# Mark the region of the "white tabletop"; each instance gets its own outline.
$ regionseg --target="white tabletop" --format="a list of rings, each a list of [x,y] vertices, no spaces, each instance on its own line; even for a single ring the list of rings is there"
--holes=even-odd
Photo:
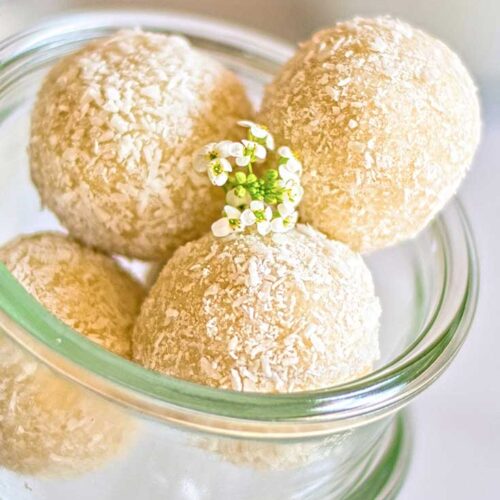
[[[444,499],[463,500],[476,499],[491,500],[500,498],[500,268],[500,102],[494,103],[493,86],[491,96],[483,96],[483,119],[485,123],[482,142],[474,165],[465,182],[460,194],[468,213],[477,245],[481,273],[480,296],[476,318],[465,345],[446,373],[411,405],[415,440],[413,460],[407,480],[400,495],[401,500],[440,500]]]

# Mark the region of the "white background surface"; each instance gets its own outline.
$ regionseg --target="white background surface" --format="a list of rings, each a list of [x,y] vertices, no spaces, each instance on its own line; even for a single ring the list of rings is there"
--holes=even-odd
[[[415,440],[415,451],[409,475],[400,495],[401,500],[466,500],[470,499],[491,500],[500,498],[500,204],[500,0],[425,0],[418,1],[401,0],[355,1],[297,0],[166,0],[136,1],[133,6],[153,5],[193,11],[237,21],[292,40],[304,38],[315,29],[355,14],[375,14],[392,13],[420,26],[449,42],[464,58],[478,80],[482,95],[484,124],[483,140],[474,165],[461,191],[477,243],[481,269],[481,291],[476,319],[467,342],[458,357],[444,375],[412,405]],[[0,0],[0,38],[34,21],[41,15],[70,6],[97,5],[131,5],[131,1],[39,1],[21,0],[16,2]]]
[[[470,219],[477,245],[481,270],[480,296],[475,321],[465,345],[446,373],[411,405],[415,434],[415,450],[409,476],[399,498],[405,500],[437,499],[469,500],[491,500],[500,498],[500,230],[500,110],[499,87],[491,88],[491,94],[483,96],[485,128],[483,132],[483,140],[474,165],[460,193]]]

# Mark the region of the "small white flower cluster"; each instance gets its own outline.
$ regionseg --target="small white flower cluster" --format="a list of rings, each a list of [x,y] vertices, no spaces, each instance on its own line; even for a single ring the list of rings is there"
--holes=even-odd
[[[258,233],[264,236],[272,232],[286,232],[294,227],[298,218],[296,208],[304,194],[300,181],[302,166],[289,147],[283,146],[277,149],[276,155],[278,164],[276,169],[267,169],[260,178],[253,173],[253,165],[265,162],[269,153],[275,150],[274,138],[268,130],[250,121],[239,121],[239,125],[248,128],[248,137],[240,142],[223,141],[206,145],[194,156],[194,168],[199,172],[206,172],[212,184],[224,188],[226,195],[226,204],[223,211],[223,217],[212,224],[212,231],[215,236],[222,237],[255,226]],[[239,169],[246,169],[246,172],[239,171],[232,175],[232,171]]]
[[[229,141],[222,141],[218,143],[210,143],[203,147],[196,155],[194,161],[194,167],[196,171],[202,173],[207,172],[210,180],[213,185],[222,186],[226,183],[229,177],[229,173],[232,172],[232,166],[230,162],[227,158],[233,156],[233,152],[236,153],[235,146],[240,144]]]
[[[196,153],[194,160],[194,167],[196,171],[201,173],[207,172],[211,182],[217,186],[223,186],[227,181],[229,177],[229,173],[233,171],[233,167],[228,158],[234,158],[236,166],[243,168],[255,163],[261,163],[266,160],[268,150],[274,150],[274,138],[267,130],[250,121],[243,120],[237,123],[240,125],[249,128],[249,139],[238,142],[224,141],[208,144]]]

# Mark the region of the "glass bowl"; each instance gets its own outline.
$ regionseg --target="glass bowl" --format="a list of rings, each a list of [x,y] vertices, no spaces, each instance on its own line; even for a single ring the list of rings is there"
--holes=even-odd
[[[462,208],[456,199],[413,241],[367,256],[383,307],[381,335],[382,358],[374,372],[354,382],[319,391],[282,395],[268,395],[217,390],[156,374],[99,348],[52,317],[0,266],[0,338],[9,347],[1,353],[13,353],[44,367],[54,380],[62,381],[73,391],[92,403],[96,419],[119,415],[116,425],[126,420],[124,445],[112,456],[80,470],[77,463],[71,474],[48,476],[0,463],[0,498],[8,500],[37,499],[161,499],[250,499],[389,498],[395,496],[402,482],[411,452],[407,418],[399,411],[443,372],[463,343],[474,314],[478,290],[478,270],[472,237]],[[267,36],[216,21],[171,13],[128,11],[96,11],[62,16],[5,40],[0,45],[0,175],[2,190],[0,201],[0,244],[21,233],[60,227],[51,213],[40,209],[38,196],[30,181],[27,154],[30,109],[43,75],[54,61],[88,41],[122,28],[140,26],[147,30],[180,33],[240,75],[257,105],[265,85],[292,52],[292,48]],[[146,266],[136,262],[127,264],[141,276],[148,270]],[[2,437],[2,418],[0,414],[0,441]]]

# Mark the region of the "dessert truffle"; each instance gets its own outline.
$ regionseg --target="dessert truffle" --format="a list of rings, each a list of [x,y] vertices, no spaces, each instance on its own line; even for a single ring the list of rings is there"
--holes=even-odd
[[[262,236],[255,232],[237,233],[221,239],[209,234],[178,249],[167,263],[145,301],[133,332],[133,358],[148,368],[183,379],[215,387],[240,391],[285,392],[317,389],[348,381],[368,373],[379,355],[378,338],[380,306],[375,294],[371,274],[360,256],[354,253],[344,244],[332,241],[309,226],[300,225],[288,232]]]
[[[237,120],[252,115],[251,106],[239,79],[218,62],[193,48],[182,37],[136,31],[121,31],[108,38],[92,42],[79,51],[60,60],[49,73],[42,86],[33,110],[29,152],[32,178],[44,204],[54,212],[74,237],[103,251],[148,260],[159,260],[167,257],[177,246],[204,234],[218,214],[222,196],[206,178],[196,173],[191,166],[193,152],[206,143],[228,137]]]
[[[48,476],[73,474],[93,469],[119,452],[133,429],[132,423],[126,415],[109,403],[57,375],[1,333],[0,341],[0,466],[23,473]],[[45,233],[19,238],[0,249],[0,260],[20,283],[51,313],[89,339],[118,355],[129,358],[130,354],[130,335],[143,295],[142,287],[120,269],[112,259],[85,248],[61,234]]]
[[[268,126],[278,141],[289,144],[304,163],[303,184],[305,192],[299,212],[304,222],[313,222],[316,228],[360,251],[379,249],[416,235],[444,205],[455,192],[471,161],[479,140],[480,130],[479,103],[472,80],[459,58],[443,43],[400,21],[385,17],[370,19],[354,19],[318,33],[301,45],[297,53],[289,60],[266,90],[258,120]]]
[[[198,438],[193,444],[213,453],[220,460],[241,467],[262,471],[285,471],[302,467],[306,467],[313,463],[320,461],[324,462],[334,456],[345,452],[344,443],[347,437],[347,433],[337,433],[324,438],[319,438],[305,442],[274,442],[253,440],[246,440],[223,437],[210,437]]]

